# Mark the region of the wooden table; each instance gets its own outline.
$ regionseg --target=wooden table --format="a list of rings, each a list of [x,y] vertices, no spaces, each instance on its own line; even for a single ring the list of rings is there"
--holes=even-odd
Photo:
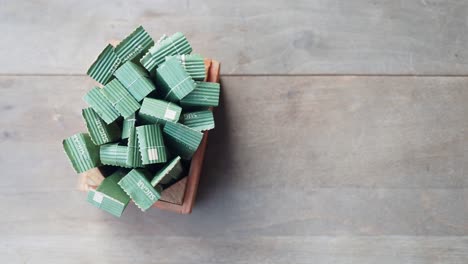
[[[468,66],[467,1],[335,1],[248,1],[180,0],[165,1],[82,1],[69,3],[54,0],[45,2],[4,0],[0,5],[0,57],[1,165],[3,176],[0,185],[0,207],[3,213],[0,223],[0,259],[5,263],[347,263],[468,263],[468,117]],[[108,41],[122,38],[141,23],[154,38],[178,31],[185,32],[196,52],[223,62],[221,106],[215,111],[216,129],[211,133],[195,206],[191,215],[185,216],[155,209],[142,213],[132,204],[119,220],[88,205],[82,193],[75,190],[76,178],[61,148],[61,139],[85,129],[81,118],[82,96],[94,83],[83,73]]]

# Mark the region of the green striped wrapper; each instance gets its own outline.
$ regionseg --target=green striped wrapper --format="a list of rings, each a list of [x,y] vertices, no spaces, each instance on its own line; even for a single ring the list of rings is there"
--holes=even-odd
[[[148,50],[152,46],[154,45],[154,41],[147,32],[146,32],[142,26],[137,27],[132,33],[119,43],[115,48],[115,52],[117,56],[121,61],[123,63],[135,59],[139,60]]]
[[[145,98],[140,109],[139,114],[140,115],[144,116],[145,120],[150,120],[156,123],[160,121],[165,124],[165,121],[176,122],[179,120],[182,109],[181,107],[173,103],[151,98]]]
[[[112,45],[108,44],[98,57],[90,67],[86,73],[95,80],[103,85],[107,84],[112,78],[115,71],[120,65],[120,59],[118,58]]]
[[[135,126],[134,126],[130,132],[130,133],[128,141],[127,156],[127,165],[133,168],[142,167],[142,165],[143,167],[141,154],[139,150],[139,144]]]
[[[115,108],[125,119],[134,113],[140,108],[140,104],[133,97],[117,79],[114,79],[105,86],[101,91],[112,104]]]
[[[191,76],[193,80],[198,81],[202,81],[205,79],[206,75],[206,70],[205,66],[204,59],[203,57],[197,54],[185,55],[179,55],[173,56],[180,61],[182,65],[190,76]],[[166,57],[166,61],[168,58],[172,58],[170,57]]]
[[[149,115],[142,114],[139,112],[137,116],[138,122],[141,125],[159,124],[162,124],[162,122],[158,119]]]
[[[134,112],[133,114],[123,120],[122,131],[122,139],[128,138],[130,134],[130,131],[134,129],[135,128],[136,120],[136,115]]]
[[[175,102],[179,101],[190,93],[194,90],[196,85],[192,78],[188,74],[185,70],[180,62],[176,58],[172,57],[167,59],[158,69],[156,72],[156,83],[158,87],[161,91],[163,99],[167,101]]]
[[[87,201],[93,205],[117,217],[120,217],[128,204],[130,200],[130,198],[125,192],[117,183],[125,176],[125,172],[122,170],[117,170],[117,171],[105,179],[99,186],[96,190],[91,190],[88,192]]]
[[[167,38],[164,34],[161,38],[153,47],[149,49],[148,53],[145,54],[140,61],[141,63],[148,71],[153,72],[158,66],[158,65],[162,64],[167,56],[190,54],[192,50],[192,48],[186,38],[182,33],[178,32]]]
[[[92,108],[86,108],[82,110],[82,115],[84,119],[90,136],[95,145],[100,145],[111,142],[117,141],[120,137],[120,130],[117,124],[114,122],[110,124],[106,124]]]
[[[113,122],[119,117],[119,113],[108,99],[101,92],[102,88],[95,87],[84,96],[84,100],[108,125]]]
[[[102,164],[123,167],[130,167],[127,165],[128,147],[126,146],[122,146],[117,143],[112,143],[114,144],[109,144],[101,145],[100,148],[100,157]]]
[[[160,192],[159,192],[149,183],[147,179],[147,175],[146,171],[139,169],[133,169],[123,178],[118,183],[121,187],[131,198],[139,208],[143,211],[145,211],[151,207],[161,196]]]
[[[152,180],[151,181],[151,185],[153,186],[160,185],[158,184],[166,185],[172,182],[174,182],[181,178],[183,175],[183,168],[181,162],[181,158],[178,156],[175,158],[162,169],[158,172],[156,174]]]
[[[196,86],[194,90],[180,101],[181,107],[202,106],[208,106],[206,107],[214,106],[218,106],[219,102],[220,90],[220,83],[204,82],[196,82]]]
[[[177,123],[167,122],[165,126],[163,131],[165,136],[165,141],[168,147],[173,151],[184,159],[191,159],[201,142],[203,135],[201,132],[192,129],[182,124]]]
[[[215,126],[213,114],[212,112],[208,110],[203,110],[205,111],[199,111],[187,113],[183,114],[182,121],[182,123],[188,127],[197,131],[204,131],[213,129]]]
[[[167,155],[162,133],[159,123],[152,125],[148,125],[140,126],[136,128],[138,139],[139,145],[139,149],[142,157],[143,165],[158,163],[163,163],[167,161]]]
[[[99,158],[99,147],[94,144],[90,138],[89,134],[85,133],[78,133],[66,139],[62,142],[64,150],[68,157],[74,169],[77,173],[81,173],[101,165]]]
[[[146,96],[156,89],[154,85],[150,79],[148,74],[145,69],[130,61],[128,61],[118,69],[115,73],[116,77],[136,100],[139,101],[143,100]]]

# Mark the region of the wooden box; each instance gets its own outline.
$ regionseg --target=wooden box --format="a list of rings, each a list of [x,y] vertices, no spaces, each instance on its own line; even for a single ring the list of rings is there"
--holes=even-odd
[[[208,133],[210,131],[205,131],[202,140],[198,149],[193,156],[190,165],[188,175],[163,191],[160,199],[152,206],[161,209],[171,211],[182,214],[187,214],[191,213],[196,197],[197,190],[207,145]],[[104,179],[103,173],[99,168],[95,168],[80,174],[78,189],[82,191],[88,191],[90,188],[95,189]],[[214,60],[209,59],[205,59],[205,65],[207,73],[206,81],[211,82],[219,82],[220,63]]]

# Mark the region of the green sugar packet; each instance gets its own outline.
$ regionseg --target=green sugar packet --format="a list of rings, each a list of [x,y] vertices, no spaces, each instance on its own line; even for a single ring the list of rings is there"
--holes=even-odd
[[[93,205],[117,217],[120,217],[128,204],[130,200],[130,198],[122,189],[117,183],[125,176],[125,172],[122,170],[118,170],[108,177],[103,180],[103,181],[96,190],[91,190],[88,192],[87,201]]]
[[[87,75],[91,77],[95,80],[103,85],[107,84],[112,78],[115,70],[119,67],[121,63],[115,52],[113,45],[108,44],[98,57],[90,67],[87,72]]]
[[[68,157],[74,169],[77,173],[81,173],[101,165],[99,157],[99,147],[94,144],[90,138],[89,134],[85,133],[78,133],[66,139],[62,142],[64,150]]]
[[[213,114],[212,112],[208,110],[203,110],[205,111],[199,111],[187,113],[183,114],[182,119],[182,123],[188,127],[197,131],[204,131],[213,129],[215,126]]]
[[[128,61],[116,70],[115,74],[114,74],[117,78],[129,92],[137,101],[140,101],[157,88],[149,78],[149,76],[145,69],[130,61]]]
[[[156,83],[158,87],[161,91],[163,99],[167,101],[178,102],[194,90],[196,85],[192,78],[188,74],[185,70],[180,61],[173,57],[168,59],[162,64],[161,64],[156,72]]]
[[[152,47],[149,50],[142,58],[139,62],[150,72],[154,72],[158,65],[162,64],[167,56],[177,55],[190,54],[192,50],[192,48],[187,40],[183,34],[178,32],[169,37],[163,35],[157,43]]]
[[[119,43],[115,48],[115,53],[122,63],[133,60],[134,59],[138,60],[147,52],[150,47],[154,45],[154,41],[150,36],[144,29],[142,26],[137,27],[132,33]]]
[[[122,139],[128,138],[130,134],[130,131],[134,129],[136,124],[136,120],[135,113],[133,113],[133,114],[123,120],[122,131]]]
[[[162,122],[158,119],[149,115],[145,115],[145,114],[138,113],[137,117],[138,121],[139,124],[142,125],[158,124],[162,124]]]
[[[182,124],[169,122],[166,122],[165,126],[163,131],[165,136],[165,141],[168,147],[173,151],[184,159],[189,160],[193,155],[197,149],[201,142],[203,135],[201,132],[194,130]]]
[[[133,97],[117,79],[114,79],[107,84],[101,91],[105,96],[112,104],[115,108],[125,119],[134,113],[140,108],[140,104]]]
[[[102,163],[102,164],[123,167],[131,167],[127,165],[128,147],[126,146],[122,146],[117,143],[110,143],[112,144],[108,144],[102,145],[100,147],[100,159]]]
[[[119,117],[119,113],[112,104],[101,92],[102,88],[95,87],[87,93],[83,98],[85,102],[87,102],[100,117],[108,124],[113,122]]]
[[[165,185],[176,181],[182,177],[183,175],[183,168],[181,162],[181,158],[178,156],[173,159],[167,164],[161,170],[157,172],[153,179],[151,181],[151,185],[154,186],[161,185],[159,184]]]
[[[218,106],[219,102],[220,90],[220,83],[204,82],[196,82],[196,86],[195,89],[181,100],[180,103],[183,107],[200,106],[204,106],[208,107],[213,106]]]
[[[163,163],[167,161],[167,155],[162,133],[161,129],[159,124],[155,124],[151,125],[147,125],[141,126],[136,127],[137,134],[139,145],[139,149],[142,157],[143,165],[158,163]]]
[[[173,103],[151,98],[144,98],[143,102],[139,112],[139,116],[143,116],[144,119],[152,121],[154,123],[165,123],[165,121],[176,122],[179,120],[180,115],[182,111],[181,107]]]
[[[128,142],[127,155],[127,159],[126,164],[130,167],[134,168],[141,167],[143,166],[141,154],[139,150],[139,144],[135,126],[134,126],[130,132]]]
[[[114,122],[110,124],[106,124],[104,120],[100,118],[98,114],[91,108],[86,108],[82,110],[82,115],[84,119],[90,136],[95,145],[101,145],[106,143],[113,142],[120,139],[120,130],[116,123]]]
[[[206,75],[206,70],[205,66],[204,59],[203,57],[197,54],[193,54],[189,55],[184,54],[182,55],[177,55],[173,56],[174,57],[181,62],[182,65],[186,71],[192,78],[193,80],[198,81],[202,81],[205,79]],[[166,58],[166,60],[172,57],[172,56]]]
[[[147,178],[148,174],[145,170],[139,169],[133,169],[123,178],[118,182],[121,187],[142,211],[145,211],[151,207],[161,196],[161,189],[157,190],[148,182]]]

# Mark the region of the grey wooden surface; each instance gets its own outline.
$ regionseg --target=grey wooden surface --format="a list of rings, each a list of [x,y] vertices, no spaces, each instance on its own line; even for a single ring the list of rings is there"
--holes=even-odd
[[[468,263],[468,136],[468,88],[466,40],[468,3],[461,1],[254,1],[157,1],[153,2],[61,1],[0,1],[0,55],[3,59],[0,65],[0,166],[3,172],[0,183],[0,263],[361,263]],[[107,41],[121,38],[141,23],[155,36],[176,31],[186,32],[196,51],[222,61],[222,103],[215,114],[217,128],[211,133],[196,206],[190,216],[182,216],[154,209],[143,213],[131,204],[120,220],[87,204],[84,194],[75,190],[77,179],[62,150],[61,139],[85,129],[81,118],[82,96],[95,83],[82,74]]]
[[[468,242],[468,185],[465,153],[468,148],[466,138],[468,103],[467,77],[223,77],[222,105],[216,112],[217,127],[211,135],[197,203],[192,216],[182,216],[156,210],[142,213],[132,205],[119,220],[88,205],[83,194],[74,190],[76,178],[61,149],[60,139],[84,129],[79,111],[85,104],[79,99],[93,83],[87,77],[51,76],[9,76],[0,78],[2,119],[2,149],[0,160],[5,173],[1,181],[0,206],[5,212],[0,221],[0,253],[9,261],[40,263],[44,261],[126,263],[136,260],[147,261],[160,259],[164,263],[253,263],[285,263],[288,259],[295,263],[372,263],[466,263]]]
[[[0,58],[9,63],[0,64],[0,73],[82,74],[109,40],[122,38],[140,24],[144,25],[154,37],[179,31],[185,32],[198,52],[211,55],[223,62],[223,73],[230,74],[426,74],[462,75],[468,73],[468,52],[465,45],[468,41],[468,2],[457,0],[410,0],[404,1],[360,0],[347,1],[343,0],[238,0],[234,1],[202,0],[116,1],[95,1],[91,0],[69,1],[27,1],[1,0],[0,5],[0,30],[5,48],[0,49]]]

